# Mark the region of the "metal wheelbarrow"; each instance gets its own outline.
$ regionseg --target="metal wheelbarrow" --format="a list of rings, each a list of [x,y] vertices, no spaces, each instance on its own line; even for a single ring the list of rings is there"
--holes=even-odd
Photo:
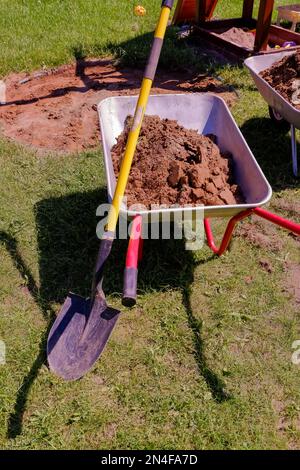
[[[142,228],[143,220],[155,216],[154,220],[162,220],[167,213],[171,220],[175,219],[176,211],[189,212],[202,210],[205,233],[209,247],[218,255],[222,255],[228,248],[236,223],[254,213],[300,236],[300,226],[264,210],[262,206],[268,203],[272,195],[272,190],[224,101],[217,96],[206,94],[165,94],[150,96],[147,108],[147,115],[157,115],[161,118],[176,119],[183,127],[190,129],[196,129],[199,133],[216,135],[218,144],[222,151],[230,152],[233,156],[235,179],[242,189],[246,201],[242,204],[217,206],[199,206],[184,208],[168,208],[153,210],[130,211],[123,203],[120,215],[133,220],[124,273],[123,302],[124,306],[134,306],[137,296],[137,285],[138,265],[142,255]],[[123,128],[126,117],[134,111],[136,97],[111,97],[101,102],[98,107],[100,121],[109,203],[113,198],[116,182],[111,156],[111,150]],[[210,217],[225,217],[230,219],[219,249],[215,245],[209,221]]]
[[[268,104],[271,119],[279,126],[285,130],[291,129],[292,160],[293,164],[293,172],[296,177],[298,176],[298,162],[297,153],[296,128],[300,130],[300,111],[295,108],[261,77],[260,74],[263,70],[270,68],[275,62],[277,62],[286,56],[296,52],[290,51],[284,51],[267,55],[255,56],[247,59],[244,63],[249,70],[258,90]]]

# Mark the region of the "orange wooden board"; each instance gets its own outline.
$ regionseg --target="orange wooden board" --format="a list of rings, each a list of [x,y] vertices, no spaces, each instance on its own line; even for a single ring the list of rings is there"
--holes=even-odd
[[[173,23],[177,24],[181,22],[198,22],[198,20],[207,20],[211,18],[215,9],[218,0],[178,0],[177,6],[174,14]]]
[[[182,22],[191,22],[196,21],[197,17],[197,7],[196,0],[178,0],[173,20],[173,23],[176,24]]]

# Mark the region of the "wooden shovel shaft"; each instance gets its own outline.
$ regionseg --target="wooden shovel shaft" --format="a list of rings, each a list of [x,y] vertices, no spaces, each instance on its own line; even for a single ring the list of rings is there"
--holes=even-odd
[[[122,162],[113,200],[108,216],[107,231],[114,233],[116,228],[122,201],[125,191],[131,167],[139,136],[144,115],[155,74],[170,14],[173,4],[173,0],[164,0],[162,6],[159,20],[155,31],[153,44],[141,87],[132,125],[128,138],[125,153]]]

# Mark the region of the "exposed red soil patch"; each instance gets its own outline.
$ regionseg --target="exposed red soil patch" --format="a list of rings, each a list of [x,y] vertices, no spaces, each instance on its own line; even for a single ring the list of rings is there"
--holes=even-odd
[[[278,198],[273,201],[273,204],[277,210],[278,209],[291,213],[291,214],[300,216],[300,203],[296,201],[289,201],[285,199]]]
[[[260,75],[265,80],[279,93],[297,109],[300,109],[300,53],[298,50],[296,53],[287,56],[275,63],[269,68],[263,71]]]
[[[126,193],[129,205],[136,204],[142,204],[148,208],[150,203],[169,204],[193,204],[216,205],[237,204],[243,202],[243,197],[239,188],[234,182],[232,156],[227,153],[221,153],[216,141],[216,137],[212,135],[204,136],[193,130],[188,130],[179,125],[177,121],[165,119],[161,119],[157,116],[145,116],[133,162]],[[124,130],[112,150],[112,157],[116,175],[118,175],[126,144],[132,117],[126,119]]]
[[[208,77],[210,76],[200,74],[196,76],[196,77],[184,82],[177,85],[178,88],[185,91],[198,92],[216,92],[216,86],[219,93],[228,93],[228,87],[221,84],[221,82],[217,80],[213,77]]]
[[[280,252],[283,248],[283,242],[281,239],[277,229],[275,225],[269,222],[257,217],[253,216],[250,221],[244,222],[239,224],[236,232],[238,236],[240,236],[244,238],[257,247],[272,251],[273,252]]]
[[[47,151],[75,152],[96,147],[99,143],[99,127],[96,106],[100,101],[110,96],[121,95],[133,95],[138,94],[143,71],[116,67],[110,59],[103,60],[91,59],[49,70],[43,70],[37,73],[29,74],[12,74],[5,79],[7,90],[6,105],[0,107],[0,121],[2,133],[7,137],[40,150]],[[216,79],[203,76],[196,77],[191,73],[170,73],[163,71],[158,71],[152,94],[189,91],[194,91],[195,87],[202,92],[211,91],[220,95],[230,104],[235,98],[235,94],[229,91]]]
[[[300,203],[296,201],[290,201],[282,198],[278,198],[274,200],[273,204],[275,208],[281,210],[285,212],[288,212],[295,220],[295,217],[300,217]],[[298,243],[300,243],[300,237],[294,233],[290,231],[289,236],[292,238]]]

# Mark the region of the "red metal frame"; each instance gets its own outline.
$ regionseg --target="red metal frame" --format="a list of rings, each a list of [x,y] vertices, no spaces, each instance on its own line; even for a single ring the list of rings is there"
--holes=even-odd
[[[226,251],[230,243],[235,227],[237,223],[250,215],[253,211],[253,209],[248,210],[244,211],[231,218],[228,224],[223,237],[221,244],[219,248],[215,245],[214,239],[210,224],[209,219],[204,219],[204,226],[207,239],[208,245],[216,255],[220,256]]]
[[[133,220],[130,237],[126,257],[126,268],[138,268],[138,262],[141,261],[142,257],[143,242],[142,235],[142,216],[137,215]]]
[[[285,219],[261,208],[253,208],[241,212],[233,217],[229,221],[219,248],[215,244],[211,226],[208,218],[204,218],[204,226],[208,245],[215,254],[220,256],[228,249],[236,224],[240,221],[253,214],[263,218],[271,222],[300,236],[300,225]],[[124,304],[124,305],[132,307],[136,302],[137,274],[138,264],[142,258],[143,241],[142,236],[142,218],[139,214],[133,220],[126,258],[126,268],[130,268],[125,271],[124,285],[130,286],[130,277],[132,270],[135,271],[134,278],[134,288],[131,284],[130,299],[130,303]]]
[[[300,224],[295,223],[261,208],[253,208],[241,212],[230,219],[227,226],[219,248],[216,246],[213,235],[209,219],[207,218],[204,219],[204,226],[208,245],[214,253],[220,256],[227,250],[232,238],[234,230],[238,222],[253,214],[263,218],[299,236],[300,236]],[[138,268],[138,264],[142,258],[143,245],[142,232],[142,217],[138,215],[133,219],[130,238],[126,258],[126,268]]]
[[[281,217],[266,210],[261,208],[256,208],[255,210],[254,208],[254,213],[259,216],[281,227],[288,230],[293,233],[299,236],[300,236],[300,224],[297,224]]]
[[[254,208],[242,212],[233,217],[229,222],[225,231],[221,244],[219,248],[215,245],[214,239],[210,224],[209,219],[204,219],[204,226],[207,239],[208,245],[216,255],[220,256],[227,250],[231,240],[236,224],[240,221],[252,214],[254,214],[267,220],[299,236],[300,236],[300,225],[283,218],[264,209],[260,208]]]

